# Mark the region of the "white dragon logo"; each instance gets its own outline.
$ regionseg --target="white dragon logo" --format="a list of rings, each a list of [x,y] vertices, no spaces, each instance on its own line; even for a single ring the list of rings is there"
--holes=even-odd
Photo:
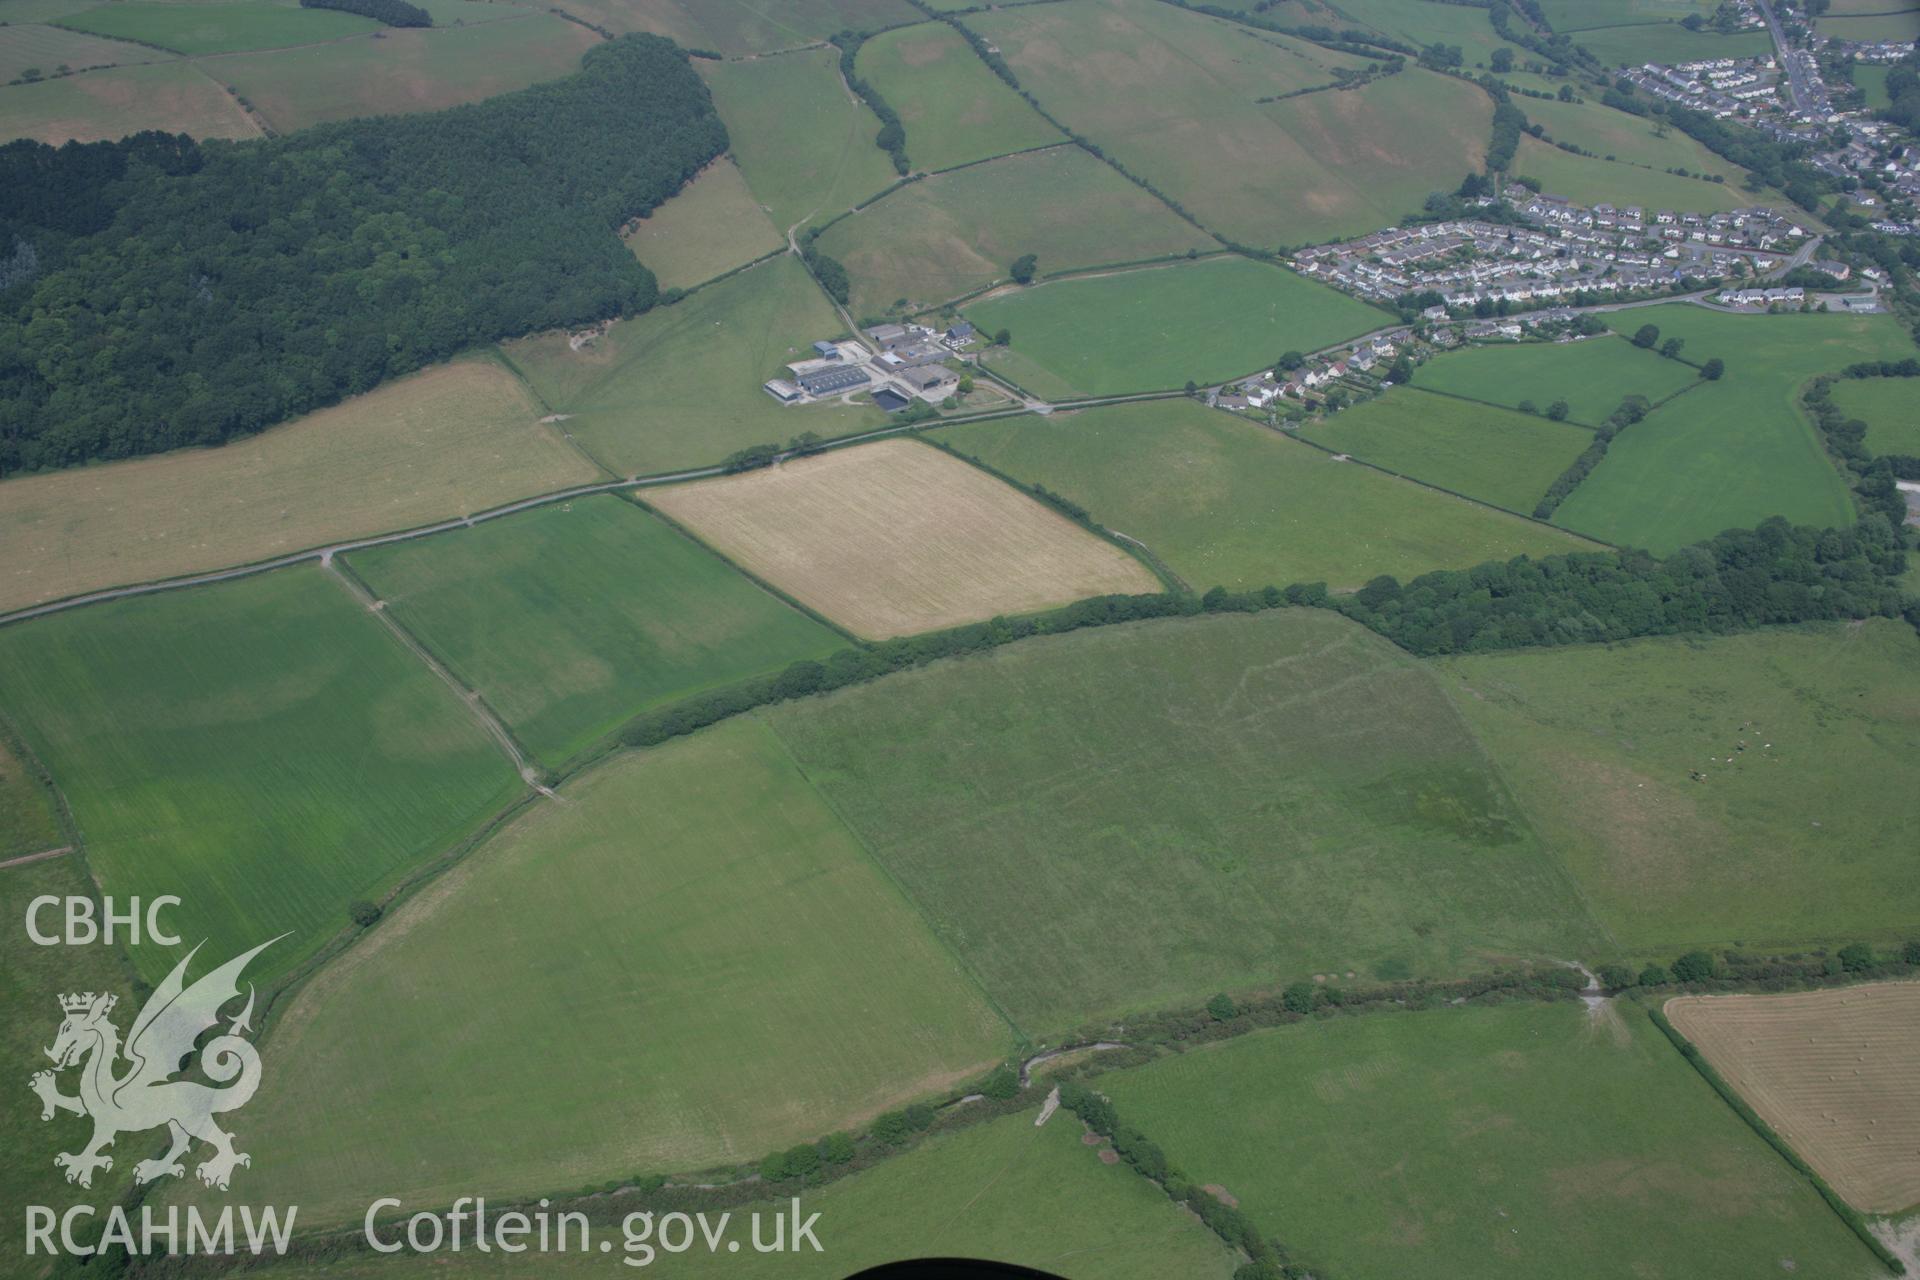
[[[187,986],[183,978],[198,946],[178,963],[141,1009],[122,1048],[117,1028],[107,1019],[118,998],[110,994],[78,993],[59,998],[65,1016],[53,1046],[45,1051],[56,1067],[35,1073],[29,1085],[42,1101],[44,1122],[61,1110],[90,1117],[95,1125],[92,1138],[81,1152],[58,1154],[54,1161],[70,1182],[89,1188],[95,1170],[112,1170],[112,1158],[102,1153],[120,1134],[167,1126],[172,1144],[163,1157],[139,1161],[133,1173],[141,1185],[163,1176],[183,1176],[181,1158],[195,1137],[211,1145],[215,1153],[195,1170],[204,1184],[226,1191],[234,1168],[251,1164],[249,1156],[234,1149],[232,1137],[213,1122],[216,1115],[243,1107],[255,1093],[262,1073],[258,1052],[240,1033],[249,1032],[254,999],[250,984],[245,1009],[200,1051],[199,1064],[204,1075],[225,1089],[171,1077],[181,1072],[200,1035],[220,1021],[219,1009],[238,995],[239,973],[273,938]],[[60,1094],[54,1073],[82,1063],[77,1097]],[[113,1070],[123,1054],[132,1067],[120,1076]]]

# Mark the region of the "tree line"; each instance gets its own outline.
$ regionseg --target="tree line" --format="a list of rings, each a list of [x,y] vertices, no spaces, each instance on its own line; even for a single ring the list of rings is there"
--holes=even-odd
[[[591,48],[575,75],[446,112],[328,124],[282,138],[236,143],[144,134],[120,141],[50,147],[25,140],[0,147],[0,254],[30,248],[31,270],[10,266],[0,298],[0,474],[224,442],[363,391],[477,343],[646,310],[657,300],[657,281],[619,241],[616,229],[670,197],[729,142],[703,82],[670,40],[637,34]]]
[[[370,18],[395,28],[424,28],[433,26],[431,14],[426,10],[403,0],[299,0],[300,7],[338,10]]]

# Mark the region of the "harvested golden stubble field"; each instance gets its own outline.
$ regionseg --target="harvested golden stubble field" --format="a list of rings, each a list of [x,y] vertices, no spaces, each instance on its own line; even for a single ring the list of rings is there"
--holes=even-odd
[[[392,381],[366,394],[226,445],[13,478],[0,484],[0,612],[86,591],[225,568],[342,540],[409,528],[604,477],[553,428],[538,421],[542,411],[512,373],[490,360],[459,360]]]
[[[907,440],[890,440],[792,461],[767,469],[648,492],[646,499],[745,568],[859,635],[880,639],[1052,607],[1097,594],[1157,592],[1161,583],[1140,563],[1013,488],[934,448]]]
[[[1692,1041],[1721,1076],[1853,1206],[1868,1213],[1893,1213],[1920,1204],[1920,982],[1892,982],[1806,993],[1677,997],[1664,1008],[1674,1027]]]

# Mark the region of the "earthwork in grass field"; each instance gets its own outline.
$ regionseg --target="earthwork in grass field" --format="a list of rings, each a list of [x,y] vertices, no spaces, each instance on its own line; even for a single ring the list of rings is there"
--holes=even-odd
[[[634,225],[623,237],[640,261],[654,272],[662,289],[692,287],[782,247],[785,242],[746,187],[737,167],[729,157],[722,156],[697,175],[687,186]]]
[[[1424,482],[1529,516],[1552,483],[1594,439],[1593,432],[1570,424],[1406,387],[1314,422],[1302,433],[1316,443]]]
[[[1150,0],[1065,0],[966,14],[960,21],[1000,49],[1025,89],[1055,116],[1182,205],[1210,229],[1244,244],[1268,247],[1326,240],[1388,226],[1419,207],[1429,192],[1457,187],[1460,174],[1483,167],[1492,104],[1476,85],[1411,67],[1354,89],[1335,89],[1336,72],[1362,69],[1368,60]]]
[[[1205,385],[1237,377],[1269,364],[1286,350],[1312,351],[1393,324],[1396,317],[1282,268],[1234,254],[1202,260],[1063,280],[998,293],[966,305],[966,317],[987,334],[1009,329],[1018,354],[1078,393],[1088,396],[1175,389],[1190,381]]]
[[[843,648],[846,640],[750,581],[723,560],[620,496],[599,495],[515,515],[463,531],[356,552],[349,562],[398,619],[487,701],[533,754],[555,767],[646,707]]]
[[[1217,243],[1080,147],[1062,146],[1003,158],[915,182],[825,230],[819,247],[848,267],[856,315],[878,314],[904,298],[910,308],[928,308],[1009,277],[1012,262],[1026,253],[1036,256],[1041,274],[1218,248]]]
[[[281,1156],[249,1171],[250,1194],[301,1205],[301,1222],[356,1221],[376,1194],[440,1205],[461,1194],[527,1195],[745,1160],[861,1122],[989,1068],[1011,1049],[1011,1032],[761,723],[748,716],[643,753],[623,754],[568,783],[562,803],[542,802],[423,890],[299,992],[275,1028],[277,1070],[248,1111],[250,1141]],[[452,1076],[460,1086],[422,1108],[420,1083]]]
[[[1202,1002],[1213,993],[1353,970],[1383,979],[1476,968],[1485,954],[1580,954],[1599,938],[1572,885],[1514,808],[1504,786],[1425,669],[1379,638],[1326,611],[1294,609],[1112,626],[1031,640],[765,712],[807,775],[1021,1029],[1036,1040],[1133,1010]]]
[[[31,139],[57,145],[70,141],[87,142],[116,139],[146,130],[188,134],[196,138],[251,138],[261,136],[260,127],[222,86],[182,60],[123,66],[20,85],[0,86],[0,140]]]
[[[1920,982],[1891,982],[1809,992],[1678,997],[1665,1003],[1665,1012],[1674,1027],[1696,1046],[1721,1077],[1849,1203],[1865,1213],[1893,1214],[1920,1206],[1920,1110],[1911,1104],[1920,1094]]]
[[[1062,140],[1062,134],[988,69],[960,34],[944,22],[932,22],[888,31],[863,43],[854,68],[898,114],[906,132],[907,151],[915,170],[940,170]]]
[[[1334,457],[1260,425],[1182,399],[940,429],[938,439],[1026,483],[1043,486],[1080,504],[1105,526],[1140,540],[1198,591],[1220,584],[1236,590],[1323,580],[1336,590],[1352,590],[1383,572],[1405,579],[1436,568],[1466,568],[1485,561],[1593,548],[1587,542],[1563,537],[1558,531]]]
[[[23,748],[11,740],[11,731],[0,720],[0,860],[43,852],[65,844],[56,815],[54,797]]]
[[[1896,359],[1912,354],[1913,346],[1895,317],[1806,314],[1740,316],[1681,303],[1614,313],[1609,322],[1626,334],[1651,323],[1665,338],[1682,338],[1688,360],[1724,359],[1725,376],[1678,399],[1618,434],[1606,457],[1557,510],[1554,523],[1618,544],[1642,547],[1660,555],[1731,528],[1750,527],[1775,514],[1797,523],[1827,526],[1851,523],[1855,510],[1845,482],[1797,402],[1807,379],[1861,360]]]
[[[12,478],[0,483],[0,612],[90,590],[255,562],[341,540],[404,529],[469,514],[516,499],[605,478],[549,425],[521,382],[495,360],[465,358],[387,383],[374,391],[225,446]]]
[[[1866,939],[1888,945],[1903,942],[1920,916],[1920,867],[1910,853],[1920,811],[1920,641],[1902,621],[1792,627],[1711,639],[1665,638],[1445,659],[1434,667],[1514,790],[1520,806],[1574,875],[1600,921],[1628,954],[1674,955],[1696,946],[1798,947]]]
[[[458,697],[363,609],[329,571],[299,566],[217,585],[99,604],[0,629],[0,706],[66,794],[102,892],[117,896],[173,894],[183,899],[170,918],[180,936],[230,956],[289,929],[294,932],[255,962],[258,975],[282,973],[346,926],[349,900],[375,897],[415,863],[450,844],[521,793],[522,780]],[[146,980],[156,981],[176,959],[166,947],[132,947],[132,962]]]
[[[991,1257],[1077,1280],[1227,1280],[1242,1257],[1130,1167],[1102,1162],[1102,1149],[1082,1143],[1083,1126],[1063,1111],[1038,1128],[1030,1109],[955,1132],[937,1134],[915,1149],[803,1195],[803,1217],[819,1211],[822,1249],[766,1255],[744,1250],[736,1254],[695,1249],[671,1258],[672,1275],[683,1280],[841,1280],[851,1272],[903,1258],[933,1255]],[[509,1275],[605,1280],[610,1264],[603,1255],[581,1251],[543,1254],[529,1267],[470,1251],[436,1256],[432,1274],[452,1280]],[[419,1260],[357,1253],[322,1263],[275,1266],[268,1274],[277,1280],[385,1280],[417,1273]],[[743,1204],[732,1210],[736,1228],[755,1212],[765,1220],[790,1212],[787,1200]],[[597,1209],[620,1216],[638,1205],[618,1196]]]
[[[1639,395],[1654,403],[1695,382],[1699,372],[1690,365],[1662,358],[1615,335],[1601,335],[1567,343],[1501,343],[1473,346],[1440,355],[1418,369],[1415,386],[1513,408],[1530,401],[1543,414],[1558,399],[1568,402],[1569,420],[1588,426],[1600,426],[1628,395]]]
[[[879,639],[1035,611],[1096,595],[1155,592],[1162,584],[1142,563],[1006,484],[939,451],[912,440],[884,440],[737,475],[647,491],[646,499],[746,569],[859,635]]]
[[[697,61],[730,137],[732,153],[754,195],[781,231],[813,218],[826,219],[878,194],[897,179],[892,164],[873,142],[881,123],[863,103],[850,95],[839,75],[837,50],[822,48],[733,62]]]
[[[1335,1276],[1410,1276],[1442,1280],[1613,1280],[1626,1275],[1670,1278],[1791,1276],[1854,1280],[1883,1274],[1874,1258],[1813,1190],[1718,1097],[1635,1005],[1607,1006],[1597,1017],[1570,1001],[1314,1020],[1230,1040],[1098,1079],[1125,1122],[1142,1130],[1194,1181],[1223,1184],[1255,1222],[1283,1237],[1299,1259]]]
[[[829,439],[882,425],[886,416],[870,403],[782,406],[761,385],[781,373],[784,362],[811,355],[810,342],[843,334],[844,324],[797,259],[789,253],[697,291],[676,304],[616,322],[577,348],[566,333],[552,332],[503,345],[503,352],[553,410],[568,415],[563,428],[587,450],[619,474],[636,475],[715,465],[743,447],[786,441],[807,431]]]

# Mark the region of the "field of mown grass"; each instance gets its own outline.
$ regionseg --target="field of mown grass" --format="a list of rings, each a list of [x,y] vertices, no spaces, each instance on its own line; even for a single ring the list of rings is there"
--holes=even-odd
[[[1458,186],[1458,174],[1481,167],[1492,107],[1474,85],[1412,68],[1354,91],[1323,91],[1264,105],[1257,100],[1332,82],[1335,68],[1359,68],[1365,60],[1149,0],[1067,0],[1063,3],[971,13],[961,20],[1001,49],[1026,89],[1055,115],[1192,211],[1208,227],[1243,243],[1270,246],[1322,240],[1387,226],[1417,207],[1430,191]]]
[[[1672,1025],[1692,1042],[1722,1078],[1850,1204],[1866,1213],[1895,1214],[1920,1206],[1920,1110],[1908,1105],[1920,1092],[1920,982],[1889,982],[1810,992],[1677,997],[1663,1007]]]
[[[765,1256],[751,1252],[710,1254],[702,1247],[651,1264],[676,1277],[777,1277],[781,1280],[840,1280],[854,1271],[906,1258],[938,1255],[991,1258],[1039,1268],[1075,1280],[1161,1280],[1165,1277],[1226,1280],[1239,1260],[1210,1232],[1129,1167],[1101,1163],[1098,1150],[1081,1143],[1082,1126],[1064,1111],[1036,1129],[1030,1110],[935,1138],[876,1167],[801,1196],[801,1217],[819,1213],[815,1231],[823,1250]],[[605,1277],[611,1264],[601,1254],[485,1255],[471,1251],[436,1256],[432,1273],[450,1280],[503,1276]],[[274,1266],[264,1273],[276,1280],[380,1280],[417,1271],[418,1261],[355,1256],[322,1264]],[[733,1211],[733,1229],[750,1241],[749,1215],[760,1213],[767,1236],[773,1214],[791,1214],[786,1201],[744,1204]]]
[[[1218,247],[1216,242],[1079,147],[1064,146],[1008,157],[919,181],[829,228],[820,238],[820,249],[843,262],[851,278],[855,316],[880,313],[904,298],[913,307],[930,307],[1008,277],[1012,262],[1024,254],[1035,254],[1041,274]]]
[[[288,132],[324,122],[359,116],[435,111],[509,92],[575,72],[584,51],[599,40],[593,32],[547,12],[527,12],[518,16],[457,27],[381,30],[379,39],[350,39],[322,45],[245,53],[197,64],[212,77],[238,91],[277,131]]]
[[[1025,642],[765,713],[808,776],[1024,1033],[1038,1039],[1140,1009],[1202,1002],[1214,993],[1351,970],[1382,979],[1478,966],[1485,954],[1583,953],[1600,939],[1569,881],[1530,830],[1429,672],[1378,638],[1329,612],[1286,610],[1108,627]]]
[[[1673,955],[1695,946],[1901,940],[1920,916],[1920,868],[1907,854],[1920,807],[1920,641],[1903,623],[1879,619],[1859,626],[1821,625],[1710,639],[1661,639],[1449,659],[1435,668],[1507,779],[1535,827],[1559,853],[1612,938],[1629,955]]]
[[[75,70],[85,67],[151,62],[169,57],[162,52],[47,25],[10,21],[0,31],[0,90],[12,87],[7,84],[31,68],[37,68],[43,76],[53,74],[62,64]],[[0,94],[0,105],[6,101],[4,94]]]
[[[1716,6],[1713,0],[1543,0],[1542,11],[1554,31],[1568,33],[1606,27],[1660,23],[1677,23],[1693,13],[1710,18]]]
[[[1393,316],[1284,269],[1233,254],[1194,262],[1050,282],[1003,293],[966,305],[966,317],[988,334],[1007,328],[1020,353],[1088,396],[1178,388],[1190,380],[1204,385],[1234,378],[1269,364],[1286,350],[1313,351],[1393,323]]]
[[[248,1171],[249,1194],[300,1205],[302,1224],[357,1220],[376,1194],[440,1205],[462,1194],[525,1195],[747,1159],[845,1127],[987,1069],[1011,1050],[1011,1032],[761,722],[743,718],[647,752],[623,754],[568,784],[562,803],[543,802],[424,890],[303,989],[273,1032],[278,1063],[246,1116],[254,1149],[280,1154]],[[430,1107],[420,1106],[422,1081],[449,1082]]]
[[[548,333],[504,345],[503,351],[550,407],[569,416],[562,426],[593,455],[620,474],[637,475],[717,464],[742,447],[787,440],[808,431],[830,439],[883,424],[886,415],[872,405],[850,406],[837,402],[799,407],[780,405],[763,390],[764,381],[781,373],[784,362],[811,355],[810,342],[843,334],[844,324],[795,256],[783,255],[697,292],[678,304],[618,322],[582,350],[572,350],[566,333]]]
[[[1079,503],[1105,526],[1141,540],[1197,590],[1221,584],[1237,590],[1318,580],[1348,591],[1385,572],[1405,579],[1437,568],[1465,568],[1486,561],[1591,549],[1591,543],[1562,538],[1554,530],[1349,463],[1260,426],[1186,401],[1169,401],[941,429],[938,439],[1026,483],[1042,485]]]
[[[1802,386],[1810,377],[1860,360],[1904,358],[1914,353],[1913,345],[1894,317],[1807,314],[1739,316],[1680,303],[1615,313],[1609,320],[1622,333],[1653,323],[1664,338],[1681,337],[1689,360],[1724,359],[1727,374],[1656,411],[1615,438],[1603,463],[1561,504],[1554,523],[1613,542],[1663,553],[1734,527],[1749,527],[1772,515],[1821,526],[1851,523],[1854,508],[1845,482],[1797,403]]]
[[[1408,386],[1312,424],[1303,434],[1314,442],[1430,484],[1529,515],[1550,485],[1594,439],[1592,432],[1565,423],[1430,393]]]
[[[1865,443],[1874,453],[1920,456],[1920,380],[1888,378],[1838,380],[1833,386],[1831,396],[1833,404],[1850,418],[1863,420],[1869,425]]]
[[[1194,1180],[1222,1185],[1253,1219],[1331,1275],[1419,1275],[1437,1280],[1608,1280],[1627,1275],[1675,1280],[1781,1274],[1847,1280],[1878,1274],[1878,1263],[1812,1189],[1723,1102],[1637,1007],[1617,1003],[1597,1019],[1570,1002],[1340,1018],[1260,1032],[1099,1079],[1126,1121],[1148,1133]]]
[[[631,229],[623,239],[641,262],[654,272],[662,289],[692,287],[783,246],[784,241],[746,187],[745,182],[731,158],[722,156],[697,175],[687,186]]]
[[[948,455],[912,440],[890,439],[783,463],[776,467],[647,491],[644,498],[741,566],[859,636],[881,639],[1047,609],[1096,595],[1156,592],[1162,584],[1144,564],[1009,485]]]
[[[135,41],[185,54],[223,53],[321,42],[381,30],[382,24],[371,18],[334,10],[300,8],[296,5],[243,0],[213,5],[120,0],[60,19],[63,26],[103,37]]]
[[[1513,173],[1540,181],[1546,193],[1564,196],[1583,206],[1603,202],[1637,205],[1649,210],[1666,209],[1696,212],[1711,212],[1751,206],[1760,198],[1735,183],[1719,183],[1669,174],[1631,164],[1571,154],[1543,141],[1523,136],[1513,167]]]
[[[522,781],[455,694],[359,606],[330,572],[300,567],[207,587],[115,601],[0,629],[0,706],[65,792],[103,892],[117,896],[175,894],[184,900],[172,918],[188,943],[208,939],[209,954],[234,954],[285,931],[293,932],[256,961],[257,976],[283,972],[346,925],[348,901],[373,896],[411,866],[455,841],[518,794]],[[142,977],[155,982],[174,961],[166,949],[145,945],[131,951]]]
[[[69,141],[88,142],[117,139],[146,129],[188,134],[196,138],[249,138],[261,136],[259,127],[221,86],[184,60],[170,60],[108,69],[17,86],[0,86],[0,141],[28,139],[59,145]]]
[[[1501,343],[1469,347],[1440,355],[1417,370],[1415,386],[1514,408],[1529,400],[1543,413],[1556,399],[1568,402],[1570,420],[1590,426],[1600,426],[1628,395],[1641,395],[1655,403],[1697,380],[1697,370],[1686,364],[1665,359],[1616,336],[1602,335],[1569,343]]]
[[[1892,69],[1889,65],[1858,63],[1852,68],[1851,81],[1864,91],[1866,108],[1871,111],[1886,109],[1891,105],[1891,97],[1887,89],[1887,74]]]
[[[1815,29],[1821,37],[1835,40],[1868,42],[1887,41],[1911,42],[1920,38],[1920,8],[1902,4],[1900,0],[1877,0],[1874,13],[1861,12],[1852,15],[1830,14],[1816,20]]]
[[[78,1201],[106,1205],[131,1183],[135,1148],[145,1141],[128,1134],[115,1149],[115,1169],[97,1173],[90,1191],[70,1186],[52,1160],[56,1153],[81,1150],[92,1130],[87,1120],[67,1113],[43,1123],[39,1100],[27,1090],[30,1076],[53,1066],[43,1051],[53,1043],[63,1016],[58,996],[75,992],[112,992],[121,998],[112,1020],[125,1029],[138,1006],[131,991],[131,973],[112,949],[100,946],[38,946],[29,939],[24,924],[28,904],[38,896],[84,896],[94,892],[77,860],[60,858],[0,870],[0,910],[8,924],[0,933],[0,1007],[8,1015],[0,1021],[0,1066],[14,1095],[0,1110],[0,1139],[9,1155],[0,1165],[0,1193],[11,1206],[44,1205],[62,1211]],[[0,1246],[12,1274],[36,1280],[52,1272],[58,1261],[45,1255],[28,1258],[22,1212],[0,1214]],[[58,907],[42,916],[43,928],[57,928]],[[62,1093],[76,1092],[73,1072],[60,1079]],[[81,1224],[75,1233],[85,1239],[89,1226]]]
[[[53,797],[22,751],[16,749],[4,724],[0,722],[0,859],[41,852],[65,844],[55,811]]]
[[[780,232],[816,217],[822,221],[876,195],[897,180],[889,159],[873,142],[881,123],[863,103],[849,95],[839,76],[837,49],[823,48],[735,62],[695,61],[706,79],[731,141],[732,154],[753,193]]]
[[[759,587],[712,553],[620,496],[600,495],[529,511],[467,530],[353,553],[350,562],[392,613],[498,712],[528,750],[555,767],[649,706],[846,647],[843,638]]]
[[[901,117],[910,161],[917,171],[939,170],[1062,140],[1062,134],[989,70],[959,33],[941,21],[887,31],[861,45],[855,69]]]
[[[457,360],[386,384],[372,392],[224,446],[18,477],[0,483],[0,612],[90,590],[248,563],[332,542],[423,525],[604,477],[540,417],[544,413],[513,374],[492,360]]]

